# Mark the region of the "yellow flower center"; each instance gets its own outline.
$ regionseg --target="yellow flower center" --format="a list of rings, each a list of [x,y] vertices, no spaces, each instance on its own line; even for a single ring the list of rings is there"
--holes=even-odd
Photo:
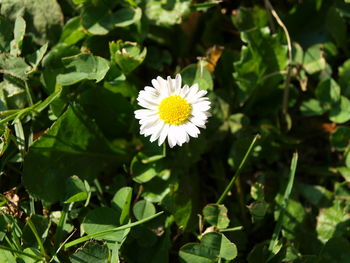
[[[164,121],[166,123],[172,125],[178,125],[182,124],[187,121],[190,115],[191,111],[191,106],[186,100],[181,97],[177,95],[172,95],[162,100],[160,104],[159,105],[158,112],[160,119]]]

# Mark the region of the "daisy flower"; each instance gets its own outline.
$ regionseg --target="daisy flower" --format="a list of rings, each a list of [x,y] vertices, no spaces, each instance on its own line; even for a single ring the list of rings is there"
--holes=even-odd
[[[204,128],[208,118],[212,115],[208,112],[210,108],[210,101],[205,95],[208,93],[204,90],[199,90],[198,84],[195,84],[190,87],[187,85],[181,86],[181,75],[177,74],[174,79],[168,77],[166,80],[160,77],[152,80],[153,87],[147,86],[139,92],[137,100],[139,105],[145,109],[135,110],[135,117],[139,120],[140,126],[140,133],[145,136],[151,136],[149,141],[153,142],[157,140],[160,147],[167,137],[168,143],[171,148],[177,145],[182,146],[182,144],[189,141],[191,137],[197,138],[200,133],[199,128]]]

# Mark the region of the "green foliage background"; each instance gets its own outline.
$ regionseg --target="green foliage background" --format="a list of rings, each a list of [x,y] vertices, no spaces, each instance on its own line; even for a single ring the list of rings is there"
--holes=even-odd
[[[350,61],[349,40],[350,4],[348,0],[229,1],[147,0],[0,0],[0,204],[0,263],[28,263],[37,262],[88,263],[119,262],[142,263],[279,262],[350,263],[350,188]],[[197,83],[207,91],[212,104],[212,117],[198,139],[193,139],[181,148],[160,147],[139,135],[139,126],[132,113],[138,108],[136,99],[138,92],[158,76],[174,76],[180,72],[185,84]],[[242,162],[244,167],[222,203],[219,198]],[[247,160],[243,158],[256,133],[260,135],[254,144]]]

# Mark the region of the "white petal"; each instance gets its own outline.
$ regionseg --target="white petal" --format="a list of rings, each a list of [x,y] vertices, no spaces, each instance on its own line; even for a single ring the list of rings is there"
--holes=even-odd
[[[152,116],[155,116],[157,113],[158,112],[154,110],[144,109],[139,109],[141,110],[137,110],[133,113],[135,113],[135,118],[138,119],[148,118]]]
[[[164,143],[165,139],[167,138],[170,125],[169,124],[165,124],[162,130],[161,131],[159,138],[158,143],[159,146]]]
[[[205,128],[205,121],[199,118],[193,117],[189,120],[192,122],[192,123],[198,127]]]
[[[180,74],[177,74],[175,78],[175,86],[177,90],[180,89],[181,89],[182,78]]]
[[[199,133],[200,135],[200,130],[192,123],[190,122],[188,122],[184,124],[185,129],[188,134],[192,137],[197,138],[198,136]]]
[[[154,128],[153,133],[150,139],[151,142],[153,142],[157,140],[158,139],[165,124],[163,121],[159,121],[155,127]]]
[[[173,148],[177,143],[175,131],[175,128],[174,127],[176,126],[170,125],[168,133],[168,141],[170,148]]]
[[[180,126],[176,126],[174,127],[176,139],[177,139],[177,144],[181,146],[185,141],[186,143],[186,132],[184,128],[184,126],[183,128],[181,124]]]
[[[203,111],[203,112],[207,111],[211,108],[210,106],[210,102],[209,104],[205,102],[200,102],[202,103],[192,104],[192,109],[195,111]]]

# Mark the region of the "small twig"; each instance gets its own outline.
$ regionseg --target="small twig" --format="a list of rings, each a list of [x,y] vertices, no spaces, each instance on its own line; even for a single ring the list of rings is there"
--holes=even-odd
[[[285,88],[284,89],[283,99],[282,106],[282,110],[283,114],[287,114],[288,108],[289,88],[290,81],[293,61],[292,54],[292,46],[290,36],[288,30],[284,24],[271,4],[269,0],[265,0],[265,4],[266,6],[270,11],[272,15],[276,20],[279,25],[283,30],[285,34],[287,42],[288,53],[289,63],[287,69],[287,76],[284,83]]]

